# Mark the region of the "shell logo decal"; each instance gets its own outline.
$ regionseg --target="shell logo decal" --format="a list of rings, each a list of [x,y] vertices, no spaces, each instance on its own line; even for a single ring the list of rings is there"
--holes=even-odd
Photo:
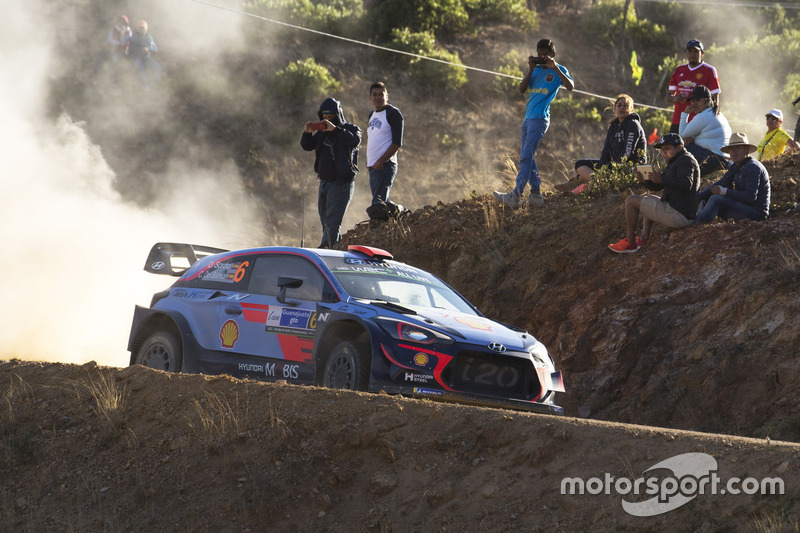
[[[422,353],[416,353],[414,356],[413,360],[415,364],[419,366],[424,366],[428,364],[429,358],[426,354]]]
[[[237,323],[233,320],[228,320],[223,325],[219,334],[223,348],[232,349],[239,338],[239,328]]]

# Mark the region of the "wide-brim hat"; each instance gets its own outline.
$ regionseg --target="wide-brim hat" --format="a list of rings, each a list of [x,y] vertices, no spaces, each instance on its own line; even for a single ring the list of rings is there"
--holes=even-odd
[[[751,153],[757,150],[757,146],[753,144],[749,143],[748,136],[744,133],[734,132],[731,136],[729,141],[727,145],[721,147],[721,151],[726,153],[730,153],[730,148],[738,146],[744,146],[748,147],[748,153]]]

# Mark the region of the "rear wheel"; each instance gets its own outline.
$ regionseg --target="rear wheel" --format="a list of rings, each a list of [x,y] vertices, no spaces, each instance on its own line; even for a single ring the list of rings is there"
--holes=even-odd
[[[182,355],[179,344],[172,333],[161,331],[153,334],[146,339],[139,350],[134,363],[152,368],[169,372],[180,372]]]
[[[337,389],[344,389],[366,391],[369,383],[371,356],[369,345],[352,341],[343,341],[335,346],[326,362],[322,382],[325,387]]]

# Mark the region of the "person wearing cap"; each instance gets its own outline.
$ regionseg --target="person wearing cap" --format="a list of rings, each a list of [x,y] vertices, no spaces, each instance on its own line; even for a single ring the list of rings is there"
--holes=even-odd
[[[640,173],[638,175],[644,186],[653,191],[663,190],[661,197],[650,195],[629,195],[625,201],[626,236],[618,242],[608,246],[610,250],[616,253],[636,253],[648,240],[654,221],[673,229],[689,226],[698,208],[698,192],[700,185],[700,168],[695,158],[685,149],[683,139],[676,133],[667,133],[654,146],[659,149],[667,165],[662,172],[652,172],[645,176]],[[635,236],[640,212],[644,220],[640,239]]]
[[[318,212],[322,228],[322,236],[319,248],[334,248],[339,244],[341,237],[341,225],[355,189],[354,181],[358,171],[356,164],[357,152],[362,136],[360,128],[356,125],[346,122],[340,102],[330,96],[322,102],[318,111],[319,123],[309,122],[305,123],[300,143],[304,151],[315,151],[314,170],[320,183],[318,189]]]
[[[714,102],[707,87],[699,85],[692,89],[686,109],[681,115],[681,120],[679,132],[685,143],[685,147],[698,161],[703,176],[711,172],[719,170],[726,170],[730,164],[727,155],[720,149],[725,145],[731,134],[731,129],[727,120]],[[693,118],[689,119],[692,114]]]
[[[493,192],[495,199],[512,208],[518,208],[522,203],[522,195],[528,183],[532,189],[526,203],[528,207],[540,207],[545,203],[541,194],[541,182],[535,158],[535,153],[549,126],[550,118],[549,106],[562,86],[569,91],[573,90],[574,84],[566,67],[555,63],[556,49],[555,44],[549,39],[542,39],[537,42],[537,57],[529,56],[528,61],[529,71],[519,85],[519,92],[529,94],[525,117],[522,127],[519,169],[514,189],[507,193]]]
[[[700,193],[701,207],[695,218],[695,225],[710,222],[718,216],[724,219],[740,220],[746,218],[758,221],[766,219],[769,213],[770,195],[770,184],[769,175],[764,165],[749,155],[757,150],[756,146],[750,143],[745,133],[733,133],[727,145],[721,149],[729,154],[733,164],[721,179],[708,187]]]
[[[794,140],[782,129],[783,119],[783,114],[781,110],[775,109],[771,109],[765,116],[768,130],[763,140],[757,146],[757,155],[759,161],[764,161],[776,157],[784,152],[787,146],[792,151],[800,150],[800,145]]]
[[[670,129],[670,133],[679,133],[681,116],[687,106],[692,89],[696,86],[701,85],[708,88],[716,106],[719,105],[720,84],[716,69],[703,61],[704,47],[701,41],[693,39],[687,42],[685,53],[688,62],[678,66],[672,74],[669,83],[667,101],[674,104],[674,109]]]

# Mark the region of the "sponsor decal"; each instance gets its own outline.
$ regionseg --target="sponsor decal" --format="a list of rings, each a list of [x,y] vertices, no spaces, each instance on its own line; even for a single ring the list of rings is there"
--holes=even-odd
[[[415,393],[419,394],[438,395],[443,395],[443,391],[436,390],[418,387],[413,387],[412,392]]]
[[[633,480],[625,477],[615,477],[606,472],[602,477],[594,477],[587,479],[568,477],[561,479],[561,495],[608,495],[615,493],[622,496],[620,505],[628,514],[639,517],[650,517],[669,512],[680,507],[693,500],[699,495],[723,495],[727,494],[740,495],[783,495],[785,491],[783,478],[766,477],[762,479],[732,477],[724,481],[717,473],[718,467],[716,459],[707,453],[692,452],[673,456],[654,465],[644,471],[643,475]],[[643,500],[642,495],[652,497]]]
[[[151,264],[151,269],[154,270],[159,270],[163,269],[167,265],[162,261],[157,261]]]
[[[491,331],[492,327],[478,317],[464,316],[455,316],[454,320],[473,329],[483,330],[484,331]]]
[[[239,328],[237,323],[232,319],[225,322],[222,327],[219,335],[223,348],[232,349],[239,338]]]
[[[275,378],[292,379],[297,379],[299,376],[299,365],[275,363],[266,363],[264,370],[265,375]]]
[[[429,358],[427,354],[423,353],[416,353],[413,358],[414,363],[419,366],[424,366],[428,364],[429,360]]]
[[[243,278],[249,265],[248,261],[240,262],[222,262],[217,264],[210,270],[201,275],[201,279],[205,281],[213,281],[227,283],[239,283]]]
[[[241,371],[251,372],[264,373],[264,366],[259,364],[238,363],[238,369]]]
[[[272,333],[287,333],[297,335],[311,335],[316,326],[317,318],[317,313],[307,309],[300,309],[285,307],[269,307],[266,319],[266,331]]]
[[[428,383],[429,381],[434,379],[434,376],[432,375],[419,374],[414,372],[404,372],[404,381],[408,382],[423,383]]]

